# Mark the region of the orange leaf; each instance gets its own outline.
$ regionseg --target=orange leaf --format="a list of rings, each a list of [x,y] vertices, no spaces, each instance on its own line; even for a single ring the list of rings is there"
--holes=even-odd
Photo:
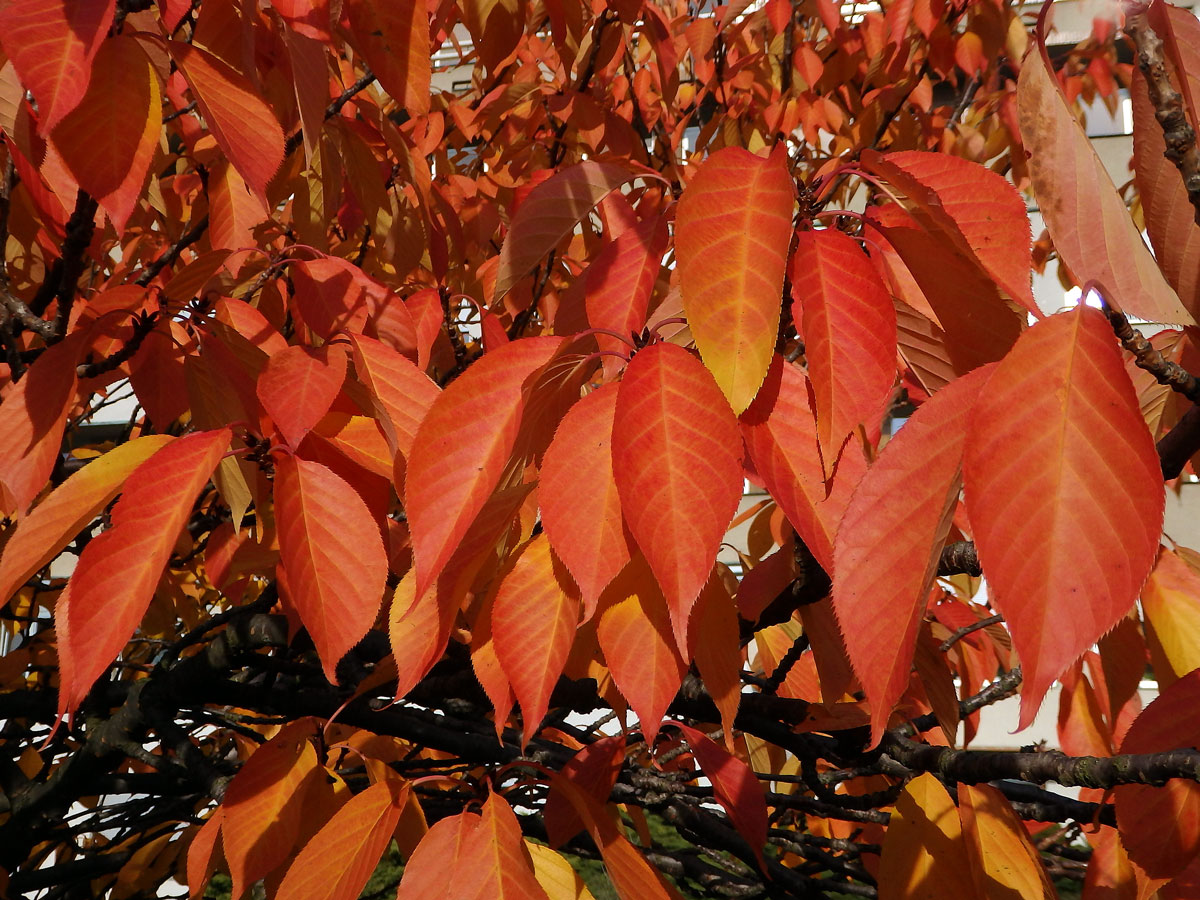
[[[782,145],[766,160],[736,146],[722,149],[709,156],[689,183],[679,203],[676,225],[676,249],[683,305],[701,355],[736,414],[742,412],[755,397],[770,364],[777,337],[787,254],[791,238],[795,191]]]
[[[237,900],[250,885],[271,873],[290,856],[300,832],[306,788],[313,777],[325,777],[318,767],[317,757],[309,738],[313,733],[313,724],[305,719],[287,725],[270,740],[256,749],[229,784],[223,800],[224,822],[221,827],[225,854],[232,880],[232,897]]]
[[[68,412],[76,391],[77,379],[75,368],[83,337],[77,333],[46,349],[6,395],[0,405],[0,511],[8,515],[26,510],[48,481],[59,455]]]
[[[429,38],[429,20],[425,5],[418,3],[379,3],[372,0],[351,0],[346,7],[356,45],[377,77],[381,86],[414,117],[429,114],[431,73]]]
[[[84,100],[92,73],[94,59],[112,22],[116,4],[115,0],[23,0],[7,3],[0,12],[0,43],[15,67],[22,84],[33,93],[39,109],[39,132],[44,135],[50,132],[64,116]]]
[[[284,159],[284,137],[278,120],[247,78],[207,51],[185,43],[170,41],[167,45],[174,60],[183,74],[210,131],[230,161],[256,195],[266,204],[266,188]]]
[[[759,862],[760,868],[767,869],[762,852],[767,840],[768,813],[762,786],[746,763],[723,750],[703,733],[682,723],[675,723],[686,739],[702,772],[712,783],[714,794],[739,834],[747,841]]]
[[[493,297],[497,301],[503,296],[569,234],[600,200],[612,191],[641,175],[650,176],[649,170],[643,173],[620,166],[592,161],[585,161],[557,172],[533,189],[518,207],[502,246]]]
[[[450,891],[451,883],[461,868],[475,864],[467,844],[481,822],[481,817],[473,812],[465,812],[439,820],[431,827],[406,862],[396,900],[426,900],[456,897]]]
[[[867,469],[862,454],[852,447],[843,453],[827,497],[824,473],[817,443],[817,428],[810,405],[807,379],[799,368],[787,363],[777,354],[756,400],[741,417],[741,428],[748,454],[759,477],[817,561],[826,572],[834,572],[834,537],[853,490]]]
[[[618,393],[617,385],[606,385],[575,403],[562,419],[544,456],[541,470],[539,499],[543,524],[551,544],[581,588],[586,617],[590,618],[602,590],[624,567],[630,557],[630,540],[625,527],[613,473],[612,450],[612,428]]]
[[[501,579],[492,609],[492,633],[497,656],[520,705],[524,722],[523,745],[537,732],[548,709],[550,696],[563,670],[579,623],[580,605],[575,586],[562,565],[554,556],[545,534],[536,536],[517,552],[512,567]]]
[[[131,472],[151,455],[174,439],[167,435],[147,435],[117,446],[89,463],[59,486],[28,515],[18,521],[0,555],[0,602],[8,600],[25,581],[54,559],[61,551],[117,494]]]
[[[277,900],[353,900],[359,896],[391,840],[404,808],[409,792],[408,784],[398,779],[387,779],[375,783],[343,805],[303,848],[288,870],[276,895]]]
[[[1118,829],[1129,858],[1150,876],[1156,878],[1172,878],[1188,866],[1200,851],[1200,784],[1173,778],[1161,787],[1135,784],[1119,785],[1114,790]],[[1133,722],[1120,748],[1122,754],[1150,753],[1200,745],[1200,735],[1195,710],[1200,698],[1200,669],[1189,673],[1162,691]]]
[[[721,541],[742,494],[742,444],[734,416],[711,374],[688,352],[673,344],[657,343],[640,351],[626,369],[617,396],[612,438],[613,468],[625,520],[666,595],[678,647],[685,648],[689,611],[712,569]]]
[[[189,897],[195,897],[203,893],[221,854],[218,842],[224,818],[224,810],[218,807],[195,833],[189,846],[186,862],[186,875]]]
[[[601,806],[607,803],[624,762],[626,742],[624,735],[611,735],[586,745],[574,754],[561,770],[561,778],[552,779],[544,811],[545,824],[551,846],[561,847],[587,826],[571,799],[579,791]],[[574,791],[565,794],[560,786],[565,780]]]
[[[1005,617],[1024,671],[1020,727],[1029,725],[1050,683],[1128,611],[1153,564],[1162,528],[1164,493],[1158,457],[1107,321],[1100,311],[1081,305],[1075,311],[1052,316],[1025,332],[995,371],[977,400],[972,416],[963,467],[967,512],[995,607]]]
[[[230,162],[220,158],[210,167],[207,188],[210,210],[210,220],[209,239],[214,248],[234,251],[256,245],[253,228],[268,218],[269,213],[262,200],[250,192],[242,176]]]
[[[503,740],[503,732],[516,700],[512,687],[500,664],[492,631],[492,619],[493,602],[485,602],[482,609],[477,614],[472,628],[471,661],[475,675],[493,707],[494,714],[493,718],[498,740]]]
[[[878,427],[896,376],[896,315],[892,299],[867,256],[861,251],[853,238],[837,230],[801,231],[791,265],[793,318],[802,324],[808,372],[813,391],[818,436],[825,470],[831,472],[842,445],[861,423],[869,433]]]
[[[447,897],[476,900],[549,900],[534,875],[532,861],[523,841],[519,822],[508,803],[493,790],[484,804],[478,825],[469,834],[462,854],[467,864],[456,867]]]
[[[282,563],[296,608],[317,649],[325,676],[332,684],[337,682],[335,671],[338,662],[368,631],[380,610],[389,567],[379,528],[361,497],[344,480],[322,464],[288,455],[278,460],[274,482],[275,512]]]
[[[1183,323],[1194,321],[1166,280],[1134,224],[1109,175],[1064,98],[1045,52],[1030,54],[1021,69],[1017,93],[1021,136],[1028,156],[1028,166],[1039,205],[1058,254],[1077,279],[1097,281],[1106,291],[1106,298],[1121,310],[1153,321]]]
[[[405,457],[409,455],[418,427],[440,392],[437,386],[406,357],[379,341],[359,334],[348,336],[353,347],[355,374],[371,394],[376,418],[393,451]]]
[[[919,625],[961,490],[961,470],[968,415],[974,399],[991,375],[992,365],[957,379],[922,405],[884,449],[876,463],[865,474],[851,500],[836,535],[832,600],[850,660],[872,706],[872,747],[880,740],[892,710],[908,686]]]
[[[680,687],[686,667],[672,639],[670,619],[666,603],[644,558],[638,554],[604,591],[598,614],[597,635],[614,682],[637,714],[648,745],[652,747],[664,714]]]
[[[1171,671],[1167,672],[1156,671],[1160,688],[1165,687],[1168,682],[1200,667],[1200,576],[1168,549],[1161,547],[1156,565],[1141,592],[1142,609],[1147,636],[1156,640]]]
[[[923,773],[909,782],[897,800],[884,840],[877,879],[880,900],[940,900],[948,897],[984,900],[976,886],[956,809],[946,790],[932,773]]]
[[[732,749],[734,722],[739,707],[742,683],[740,676],[742,665],[737,609],[721,576],[718,565],[701,592],[693,609],[689,631],[690,657],[694,662],[706,688],[720,712],[727,746]]]
[[[959,783],[958,788],[959,811],[966,844],[972,856],[973,869],[980,878],[987,897],[1019,897],[1023,900],[1054,899],[1057,894],[1047,875],[1039,854],[1030,841],[1027,831],[1007,800],[997,789],[988,785],[969,785]]]
[[[346,356],[340,345],[327,344],[316,352],[302,346],[291,346],[271,356],[256,382],[257,397],[291,448],[298,446],[310,429],[326,415],[340,392],[345,378]]]
[[[885,178],[905,194],[909,210],[930,233],[942,235],[964,256],[974,259],[983,271],[1012,299],[1039,318],[1043,315],[1034,301],[1030,276],[1032,260],[1030,225],[1025,201],[1012,183],[984,165],[949,154],[908,151],[880,154],[869,150],[863,152],[863,163],[867,169]]]
[[[122,232],[141,195],[162,128],[162,112],[158,76],[138,41],[132,37],[120,35],[101,42],[93,64],[93,73],[85,96],[54,130],[53,142],[68,169],[81,188],[94,196],[111,218],[118,233]]]
[[[194,433],[167,444],[129,474],[123,493],[111,511],[112,526],[86,545],[56,609],[61,675],[58,709],[60,715],[72,713],[133,634],[146,611],[179,534],[190,515],[196,497],[229,445],[231,434],[228,428]]]
[[[562,344],[561,338],[543,337],[518,340],[485,354],[434,400],[415,436],[407,467],[405,497],[417,572],[416,594],[423,595],[437,578],[459,542],[497,484],[516,441],[524,406],[522,386],[550,360]]]

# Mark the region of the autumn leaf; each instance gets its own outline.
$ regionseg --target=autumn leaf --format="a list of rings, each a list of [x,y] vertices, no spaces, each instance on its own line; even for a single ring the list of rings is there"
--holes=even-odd
[[[989,785],[970,785],[959,783],[958,788],[959,811],[966,843],[972,857],[972,867],[988,897],[1009,895],[1024,898],[1053,900],[1057,894],[1047,875],[1039,853],[1012,807],[999,790]]]
[[[988,365],[956,380],[916,410],[860,481],[842,519],[836,538],[832,600],[850,660],[871,704],[871,746],[879,742],[894,706],[908,686],[920,621],[962,487],[962,460],[972,402],[988,382],[994,367]]]
[[[296,608],[317,649],[326,679],[337,684],[336,665],[363,636],[374,622],[381,606],[388,570],[387,558],[378,526],[360,496],[340,477],[321,463],[286,455],[277,460],[274,488],[275,512],[282,563]]]
[[[1147,641],[1158,646],[1166,666],[1155,664],[1155,674],[1160,688],[1200,667],[1200,576],[1188,566],[1174,552],[1160,547],[1157,561],[1140,594]]]
[[[363,335],[350,335],[356,377],[371,394],[375,416],[394,451],[406,458],[411,450],[418,427],[439,393],[437,386],[408,359],[383,343]]]
[[[59,716],[73,713],[96,681],[129,640],[144,615],[178,535],[190,515],[193,502],[229,445],[231,434],[227,427],[211,431],[194,433],[165,445],[129,474],[124,491],[110,513],[112,526],[87,544],[56,610],[62,676],[58,704]]]
[[[625,759],[625,739],[623,735],[614,735],[601,738],[577,751],[564,766],[561,772],[562,779],[552,779],[544,812],[547,832],[552,847],[560,847],[588,825],[572,801],[573,793],[567,794],[560,786],[565,779],[575,791],[582,792],[600,806],[606,803],[619,775]]]
[[[623,512],[630,531],[648,561],[666,597],[678,646],[685,649],[688,615],[713,566],[720,543],[741,495],[741,442],[734,416],[711,375],[691,354],[671,344],[659,343],[640,351],[626,370],[617,395],[612,438],[613,469]]]
[[[405,4],[376,3],[369,0],[351,0],[347,7],[351,28],[357,44],[382,86],[414,117],[429,113],[431,72],[428,18],[424,7],[417,3]]]
[[[1005,617],[1023,668],[1021,727],[1029,725],[1049,684],[1128,611],[1154,561],[1162,525],[1164,498],[1160,465],[1107,321],[1100,311],[1081,305],[1073,311],[1052,316],[1025,332],[982,390],[971,417],[963,467],[967,511],[994,607]]]
[[[710,696],[720,712],[727,748],[732,749],[734,722],[738,711],[741,694],[742,649],[739,642],[738,610],[717,566],[699,596],[693,609],[689,631],[689,650],[688,657],[692,659]]]
[[[306,435],[328,412],[341,390],[346,371],[346,355],[341,346],[328,344],[316,352],[302,346],[291,346],[271,356],[256,383],[257,396],[290,447],[297,447]]]
[[[933,774],[926,772],[911,780],[897,800],[883,845],[878,878],[880,900],[936,900],[951,896],[958,898],[984,898],[976,886],[958,815],[953,802],[945,789]]]
[[[681,198],[676,219],[676,248],[684,308],[702,358],[736,414],[740,414],[752,402],[766,374],[775,347],[794,204],[794,188],[782,146],[766,160],[739,148],[726,148],[713,153],[700,167]]]

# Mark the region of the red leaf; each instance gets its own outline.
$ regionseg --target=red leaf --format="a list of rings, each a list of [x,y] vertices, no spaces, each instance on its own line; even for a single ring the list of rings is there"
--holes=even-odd
[[[39,132],[44,135],[51,132],[64,116],[84,100],[92,73],[94,59],[112,22],[116,4],[115,0],[22,0],[8,3],[0,11],[0,43],[13,64],[22,83],[33,94],[39,109]]]
[[[834,571],[834,537],[853,490],[867,468],[862,454],[852,447],[842,454],[827,497],[825,479],[818,448],[816,424],[810,407],[807,380],[799,368],[787,363],[777,354],[757,399],[741,418],[741,427],[747,451],[757,473],[807,547],[826,572]]]
[[[82,189],[94,196],[111,218],[118,233],[122,232],[141,195],[162,128],[162,112],[158,76],[138,41],[132,37],[120,35],[100,43],[86,95],[54,130],[53,142],[65,164]]]
[[[672,639],[670,619],[666,603],[645,560],[638,554],[604,591],[598,615],[597,635],[614,682],[637,714],[648,745],[652,747],[664,714],[680,687],[686,667]]]
[[[658,216],[639,223],[606,244],[581,276],[588,323],[594,328],[607,329],[625,337],[641,331],[646,321],[647,307],[669,240],[666,216]],[[596,339],[601,350],[629,354],[629,345],[609,335],[597,334]],[[605,361],[606,368],[611,368],[610,363],[621,364],[609,356]]]
[[[232,883],[232,898],[240,898],[248,886],[270,874],[288,858],[300,833],[306,789],[313,777],[325,777],[318,767],[317,756],[308,738],[313,734],[312,722],[301,720],[284,727],[279,733],[256,749],[229,784],[222,803],[224,814],[222,837]]]
[[[56,609],[61,675],[58,709],[60,716],[74,712],[91,687],[129,640],[145,613],[178,536],[191,513],[194,500],[230,443],[231,432],[225,429],[195,433],[169,443],[136,468],[127,479],[124,492],[111,511],[112,526],[87,544]]]
[[[147,435],[117,446],[93,461],[67,479],[26,516],[18,521],[0,555],[0,602],[5,602],[35,573],[53,560],[72,539],[117,495],[129,474],[151,455],[173,440],[169,435]]]
[[[393,451],[405,457],[409,456],[418,427],[440,392],[437,386],[407,358],[381,342],[363,335],[351,334],[350,340],[354,355],[355,374],[370,393],[375,405],[374,414]]]
[[[1162,787],[1132,784],[1117,786],[1114,790],[1118,829],[1128,856],[1152,878],[1172,878],[1184,869],[1200,852],[1200,785],[1181,779],[1171,779]],[[1163,690],[1132,724],[1120,748],[1122,755],[1159,752],[1200,745],[1200,735],[1195,710],[1200,699],[1200,670],[1194,670]]]
[[[737,610],[717,566],[701,592],[693,609],[689,637],[690,651],[689,656],[694,662],[706,688],[720,712],[728,747],[732,749],[734,722],[740,702],[742,661]]]
[[[967,511],[996,609],[1005,616],[1024,670],[1020,727],[1029,725],[1049,684],[1128,611],[1153,564],[1162,528],[1164,494],[1158,457],[1108,323],[1100,311],[1081,305],[1075,311],[1050,317],[1024,333],[990,378],[973,411],[964,463]]]
[[[818,438],[826,471],[831,471],[843,443],[861,423],[870,431],[878,426],[895,380],[896,360],[896,316],[892,299],[871,263],[852,238],[837,230],[801,231],[791,265],[793,318],[802,324],[808,370],[815,401]]]
[[[795,190],[782,146],[766,160],[735,146],[718,150],[703,162],[680,199],[676,221],[676,249],[683,305],[701,355],[736,414],[750,405],[768,371],[777,337],[787,254],[791,238]]]
[[[266,188],[284,159],[284,137],[278,120],[247,78],[208,52],[192,45],[171,41],[167,45],[174,60],[182,72],[209,129],[228,158],[255,194],[266,204]]]
[[[561,847],[587,825],[567,795],[558,787],[562,780],[568,781],[572,787],[588,796],[596,803],[602,805],[607,802],[625,759],[626,740],[624,735],[615,735],[602,738],[581,748],[564,766],[561,772],[562,779],[552,779],[544,811],[544,820],[551,847]]]
[[[282,563],[293,602],[316,647],[327,680],[336,684],[336,663],[368,632],[379,611],[387,577],[387,558],[379,528],[361,497],[344,480],[322,464],[287,455],[277,461],[274,486],[275,514]]]
[[[1106,291],[1106,298],[1121,310],[1153,321],[1187,323],[1193,321],[1166,280],[1134,224],[1105,167],[1066,102],[1044,52],[1031,54],[1021,69],[1017,92],[1021,137],[1027,152],[1029,171],[1042,213],[1058,254],[1077,279],[1097,281]]]
[[[218,841],[224,817],[223,809],[218,807],[195,833],[189,846],[186,863],[186,877],[189,890],[188,897],[195,897],[203,893],[221,854]]]
[[[758,859],[760,867],[765,870],[766,865],[762,852],[767,840],[768,813],[762,786],[748,765],[725,751],[700,731],[682,723],[675,723],[690,745],[693,754],[703,773],[712,783],[714,794],[738,832],[748,843]]]
[[[591,161],[586,161],[558,171],[531,191],[518,208],[502,246],[493,297],[497,301],[506,293],[568,235],[601,199],[615,189],[641,175],[650,176],[652,172],[638,172],[616,165]]]
[[[432,585],[500,478],[516,439],[524,406],[522,386],[551,359],[562,343],[560,338],[543,337],[519,340],[484,355],[435,399],[415,436],[407,468],[405,496],[417,571],[416,594],[423,595]]]
[[[549,706],[550,695],[563,671],[579,622],[580,606],[575,587],[562,565],[554,556],[546,535],[537,535],[517,552],[512,567],[502,578],[492,608],[492,631],[496,654],[520,704],[524,721],[523,745],[527,744],[539,728]]]
[[[340,392],[345,378],[346,356],[340,345],[327,344],[316,352],[302,346],[292,346],[271,356],[257,381],[257,396],[284,438],[291,447],[296,448],[307,434],[328,412]]]
[[[83,337],[77,333],[47,348],[6,395],[0,405],[0,512],[10,515],[14,512],[24,512],[47,483],[59,454],[68,411],[75,395],[77,380],[75,368]]]
[[[1011,182],[980,163],[945,153],[906,151],[883,154],[868,150],[863,153],[863,166],[885,178],[905,194],[909,210],[931,233],[943,235],[967,258],[973,257],[982,270],[1012,299],[1039,318],[1043,315],[1034,301],[1030,276],[1032,253],[1029,219],[1024,199]]]
[[[263,201],[250,192],[244,179],[234,166],[224,159],[219,159],[210,167],[207,185],[210,214],[209,238],[213,248],[234,251],[256,245],[253,228],[268,218],[269,214]]]
[[[918,629],[961,489],[961,468],[969,414],[974,399],[990,378],[994,366],[987,366],[956,380],[922,405],[884,449],[876,463],[867,471],[850,501],[836,536],[832,601],[851,662],[871,704],[871,746],[879,742],[893,708],[908,686]]]
[[[430,107],[430,90],[431,74],[429,36],[429,20],[425,5],[418,3],[379,3],[372,0],[351,0],[346,7],[356,45],[377,77],[381,86],[414,117],[428,114]]]
[[[289,868],[275,896],[279,900],[353,900],[359,896],[391,840],[408,798],[408,783],[395,779],[388,779],[376,783],[352,798],[334,814],[306,845]]]
[[[552,545],[581,589],[586,618],[590,618],[602,590],[624,567],[630,557],[630,540],[625,528],[613,473],[612,450],[612,428],[618,393],[617,385],[606,385],[575,403],[562,419],[544,456],[540,476],[539,498],[543,524]]]
[[[626,522],[649,563],[667,599],[678,646],[685,649],[688,613],[711,571],[720,544],[742,494],[741,442],[736,419],[710,373],[688,352],[673,344],[657,343],[639,352],[626,370],[617,395],[612,444],[614,474]]]

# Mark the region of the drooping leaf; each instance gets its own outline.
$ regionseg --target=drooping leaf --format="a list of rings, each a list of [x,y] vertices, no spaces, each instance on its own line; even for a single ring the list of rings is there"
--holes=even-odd
[[[776,342],[788,248],[791,238],[795,191],[782,146],[766,160],[736,146],[718,150],[703,162],[680,199],[676,223],[676,249],[684,309],[702,357],[735,412],[739,414],[752,402],[767,373]]]
[[[898,798],[883,844],[878,879],[880,900],[938,900],[947,896],[968,900],[985,900],[976,886],[970,866],[970,860],[956,809],[946,790],[933,774],[926,772],[911,780]]]
[[[972,415],[963,468],[967,511],[995,608],[1005,616],[1023,667],[1021,726],[1029,725],[1049,684],[1128,611],[1153,563],[1161,532],[1164,497],[1158,458],[1106,319],[1099,311],[1082,305],[1074,311],[1050,317],[1024,333],[1011,353],[1000,363],[978,399]]]
[[[347,482],[322,464],[288,455],[277,461],[274,487],[275,511],[281,557],[292,599],[315,644],[325,676],[332,683],[337,683],[336,664],[368,632],[380,609],[389,567],[379,528],[363,500]]]
[[[587,826],[569,796],[557,786],[565,779],[575,790],[589,796],[597,805],[606,803],[619,776],[625,757],[625,739],[622,734],[602,738],[581,748],[564,766],[561,773],[562,779],[552,780],[544,812],[544,819],[551,846],[560,847]]]
[[[1017,95],[1022,140],[1029,156],[1028,165],[1041,212],[1061,258],[1078,280],[1095,280],[1107,290],[1106,299],[1125,312],[1154,321],[1190,324],[1193,320],[1165,278],[1142,239],[1112,181],[1063,96],[1044,53],[1032,53],[1021,68]]]
[[[493,298],[498,301],[522,278],[565,238],[604,196],[642,174],[629,168],[588,160],[561,170],[533,189],[520,205],[502,245]]]
[[[522,385],[551,359],[562,343],[558,338],[543,337],[520,340],[487,353],[435,399],[415,435],[407,467],[405,498],[417,569],[416,593],[424,594],[434,582],[497,483],[515,443],[523,411]]]
[[[837,531],[833,580],[833,604],[851,662],[872,706],[872,746],[881,738],[891,711],[908,686],[919,624],[961,489],[961,467],[972,401],[987,382],[994,367],[988,365],[957,379],[920,407],[886,447],[856,488]]]
[[[535,876],[547,896],[548,900],[596,900],[583,880],[564,856],[544,845],[525,839],[525,847],[531,857]]]
[[[841,456],[831,489],[826,497],[825,477],[817,443],[817,428],[810,405],[807,381],[802,371],[777,355],[755,402],[741,417],[741,428],[748,454],[756,472],[813,555],[826,572],[834,571],[834,536],[853,491],[867,468],[862,454],[851,447]]]
[[[425,7],[418,3],[381,3],[370,0],[351,0],[346,9],[356,43],[384,89],[414,117],[429,113],[431,72],[428,17]]]
[[[381,342],[363,335],[350,335],[356,376],[370,392],[376,407],[376,417],[393,450],[405,457],[410,453],[418,427],[439,393],[437,386],[406,357]]]
[[[53,130],[63,117],[84,100],[92,73],[93,61],[113,19],[117,0],[32,0],[5,4],[0,13],[0,45],[15,67],[22,84],[33,93],[39,109],[39,132],[44,135]]]
[[[326,344],[316,352],[302,346],[291,346],[271,356],[257,381],[256,390],[263,407],[290,446],[297,447],[311,428],[327,414],[340,391],[345,378],[346,354],[340,345]]]
[[[224,428],[188,435],[162,447],[128,475],[123,493],[111,511],[112,526],[87,544],[56,607],[61,677],[58,707],[60,716],[74,712],[93,684],[124,647],[144,615],[178,535],[191,513],[193,503],[229,444],[231,431]]]
[[[1148,641],[1155,642],[1171,671],[1162,671],[1156,658],[1155,673],[1161,689],[1172,681],[1200,667],[1200,576],[1188,566],[1172,551],[1162,547],[1155,566],[1141,592],[1141,604]]]
[[[622,508],[629,529],[647,559],[667,599],[678,646],[685,649],[689,611],[711,571],[720,544],[742,492],[741,466],[742,447],[736,419],[708,370],[688,352],[672,344],[657,343],[639,352],[626,370],[617,395],[612,442],[613,468]]]
[[[450,893],[451,882],[461,867],[475,863],[469,855],[468,842],[482,820],[478,813],[467,811],[460,814],[443,818],[432,826],[406,862],[396,900],[450,900],[454,895]]]
[[[1047,875],[1037,849],[1033,846],[1021,821],[1001,792],[990,785],[969,785],[959,783],[958,788],[959,811],[966,844],[972,858],[972,867],[987,897],[1018,897],[1022,900],[1055,900],[1057,894]]]
[[[131,472],[153,454],[174,439],[168,435],[146,435],[115,447],[91,462],[60,485],[27,516],[20,520],[0,553],[0,602],[5,601],[30,577],[54,559],[62,550],[117,494]]]
[[[1042,314],[1034,301],[1030,276],[1032,260],[1030,227],[1025,201],[1011,182],[980,163],[949,154],[914,151],[902,151],[882,154],[867,150],[863,155],[864,166],[904,192],[910,212],[931,231],[944,236],[964,255],[975,260],[982,270],[996,282],[1010,298],[1039,318]]]
[[[612,432],[618,389],[616,385],[607,385],[576,402],[562,419],[544,456],[540,476],[539,498],[543,524],[550,542],[580,588],[586,615],[590,617],[602,590],[630,559],[630,540],[625,527],[613,472],[612,451]]]
[[[325,777],[319,772],[317,757],[309,738],[313,732],[312,723],[302,720],[286,727],[252,754],[229,784],[222,803],[224,821],[221,827],[225,854],[232,880],[232,898],[241,898],[246,888],[272,872],[290,856],[300,832],[306,787],[313,777]]]
[[[207,185],[210,211],[210,241],[214,248],[235,251],[255,244],[253,229],[268,218],[269,213],[262,200],[251,192],[239,171],[228,161],[220,159],[211,166]]]
[[[738,611],[720,574],[718,565],[701,592],[693,609],[689,632],[690,651],[688,655],[693,661],[705,686],[721,714],[721,719],[725,732],[726,746],[732,750],[734,722],[739,707],[741,692],[742,653],[739,641]]]
[[[502,578],[492,608],[492,632],[496,654],[520,705],[524,722],[523,744],[527,744],[539,728],[549,706],[550,695],[563,671],[579,622],[580,606],[575,587],[561,562],[555,558],[545,533],[535,537],[519,550],[511,569]]]
[[[1114,790],[1118,829],[1122,843],[1132,861],[1152,878],[1171,878],[1181,872],[1200,852],[1200,784],[1181,779],[1171,779],[1162,787],[1134,784],[1118,785]],[[1163,690],[1131,725],[1120,748],[1122,754],[1150,753],[1200,744],[1200,734],[1194,713],[1200,694],[1200,670],[1194,670]]]
[[[522,837],[520,825],[511,807],[503,797],[492,791],[484,804],[478,825],[468,835],[463,855],[469,862],[456,868],[448,896],[472,900],[547,900],[546,893],[534,875],[533,864]]]
[[[404,808],[409,792],[408,782],[389,777],[372,785],[342,806],[303,848],[289,868],[275,896],[280,900],[353,900],[359,896],[391,840]]]
[[[195,833],[189,846],[186,862],[186,875],[190,898],[202,895],[212,873],[218,862],[221,855],[219,840],[224,817],[223,809],[218,807]]]
[[[158,76],[138,41],[132,37],[120,35],[100,43],[86,95],[54,130],[53,142],[68,169],[81,187],[93,196],[110,216],[118,233],[122,232],[142,193],[162,128],[162,112]]]
[[[712,783],[714,794],[738,832],[747,841],[763,869],[766,865],[762,852],[767,840],[768,813],[762,786],[751,769],[746,763],[723,750],[702,732],[683,723],[676,724],[684,735],[701,770]]]
[[[182,72],[210,131],[228,158],[254,193],[265,202],[267,185],[281,165],[284,155],[284,137],[278,120],[246,77],[207,51],[186,43],[172,41],[167,43],[172,57]]]
[[[653,746],[663,716],[679,688],[687,668],[678,651],[672,633],[668,607],[651,570],[639,553],[603,592],[598,612],[597,635],[609,669],[617,686],[637,714],[648,745]]]
[[[896,376],[896,313],[890,296],[871,263],[852,238],[838,230],[800,231],[791,264],[793,318],[802,324],[809,379],[813,389],[818,437],[826,470],[830,472],[846,437],[861,425],[873,428],[881,418]]]

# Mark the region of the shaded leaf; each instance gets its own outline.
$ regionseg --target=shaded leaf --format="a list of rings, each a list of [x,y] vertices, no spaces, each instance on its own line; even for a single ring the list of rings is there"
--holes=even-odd
[[[737,609],[717,566],[701,592],[693,609],[689,631],[689,656],[693,661],[708,692],[720,712],[727,746],[732,749],[734,722],[740,704],[742,659]]]
[[[431,71],[428,16],[425,6],[419,3],[390,3],[371,0],[353,0],[345,5],[356,44],[385,90],[413,116],[427,115],[430,108]]]
[[[559,787],[562,781],[568,781],[574,792],[581,792],[601,806],[607,802],[624,762],[626,741],[624,735],[611,735],[586,745],[575,753],[562,769],[560,779],[552,779],[544,812],[545,825],[551,846],[561,847],[588,825],[572,801],[573,793],[566,793]]]

